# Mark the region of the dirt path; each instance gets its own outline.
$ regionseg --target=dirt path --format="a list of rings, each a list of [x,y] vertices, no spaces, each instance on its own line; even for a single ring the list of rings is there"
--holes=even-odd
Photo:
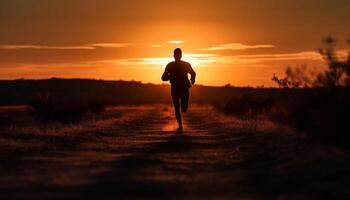
[[[149,198],[168,199],[304,199],[323,197],[334,197],[347,195],[345,186],[333,188],[334,180],[327,180],[327,177],[334,177],[334,174],[324,173],[329,163],[322,164],[323,169],[304,169],[309,162],[319,162],[318,158],[314,158],[312,152],[321,148],[306,149],[307,144],[296,136],[289,133],[279,133],[255,127],[252,123],[223,116],[207,106],[194,106],[185,117],[185,129],[183,134],[175,133],[176,123],[171,110],[168,106],[156,105],[154,106],[136,107],[123,110],[123,115],[91,125],[87,125],[75,134],[56,139],[60,144],[55,150],[51,149],[20,154],[18,157],[10,159],[1,166],[0,191],[1,199],[26,199],[81,199],[91,198],[106,199],[145,199]],[[338,171],[347,173],[349,168],[344,159],[339,159],[341,166]],[[346,176],[340,181],[347,181]],[[301,155],[305,158],[300,162]]]

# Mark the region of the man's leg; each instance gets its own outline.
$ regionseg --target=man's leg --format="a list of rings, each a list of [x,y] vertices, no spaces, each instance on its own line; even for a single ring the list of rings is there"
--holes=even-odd
[[[186,113],[188,109],[189,103],[189,91],[185,91],[181,96],[181,106],[182,112]]]
[[[176,118],[180,128],[182,128],[182,122],[180,108],[180,99],[178,95],[174,94],[172,94],[172,99],[174,107]]]

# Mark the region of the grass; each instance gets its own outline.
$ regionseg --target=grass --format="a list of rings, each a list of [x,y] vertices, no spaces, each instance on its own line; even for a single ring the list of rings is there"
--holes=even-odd
[[[129,118],[128,113],[129,108],[121,106],[114,106],[105,108],[105,110],[97,113],[93,113],[83,118],[78,122],[72,123],[68,123],[57,121],[43,121],[37,111],[29,106],[0,106],[0,128],[1,132],[0,139],[0,152],[3,157],[10,155],[16,155],[18,156],[49,151],[56,151],[56,149],[71,149],[87,138],[84,133],[98,133],[102,130],[106,130],[114,125],[114,124],[121,123]]]
[[[294,89],[280,90],[280,93],[262,95],[254,93],[233,97],[225,104],[220,107],[220,110],[228,114],[243,117],[257,117],[262,116],[278,123],[288,125],[315,138],[317,138],[326,143],[333,143],[345,147],[350,147],[349,137],[347,133],[349,126],[347,121],[350,110],[350,93],[348,88],[340,88],[338,89]]]

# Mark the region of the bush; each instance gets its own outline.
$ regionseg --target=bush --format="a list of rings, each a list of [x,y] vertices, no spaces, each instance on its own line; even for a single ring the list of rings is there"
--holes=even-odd
[[[350,49],[347,53],[335,50],[336,42],[332,37],[326,37],[323,41],[324,46],[319,52],[323,59],[327,64],[327,69],[321,73],[315,74],[308,72],[306,66],[299,68],[295,68],[287,67],[285,78],[279,78],[274,74],[272,80],[281,88],[287,89],[294,88],[313,88],[300,90],[300,94],[291,97],[282,99],[278,109],[269,116],[276,121],[288,124],[305,131],[325,141],[344,145],[348,146],[350,137],[347,133],[350,125],[348,125],[348,116],[350,112]]]
[[[46,95],[38,95],[32,103],[31,102],[31,107],[38,113],[41,119],[46,122],[55,121],[64,123],[79,122],[83,117],[85,113],[97,113],[101,112],[106,108],[105,104],[98,102],[90,102],[62,100],[58,99],[48,94]]]
[[[348,132],[350,124],[348,122],[348,116],[350,112],[350,88],[325,89],[317,88],[312,89],[298,89],[280,90],[278,96],[273,96],[268,94],[263,98],[256,95],[255,94],[245,95],[239,98],[232,98],[226,103],[223,109],[226,113],[239,116],[246,116],[262,115],[278,123],[286,124],[308,134],[313,137],[328,143],[333,143],[344,146],[350,147],[350,136]]]
[[[327,64],[327,69],[324,71],[316,74],[308,71],[306,65],[299,67],[291,68],[293,67],[288,66],[285,73],[287,75],[283,78],[279,78],[274,73],[272,79],[280,88],[307,88],[312,87],[327,88],[350,87],[350,51],[348,48],[347,56],[343,55],[344,53],[335,49],[336,43],[335,39],[330,36],[323,39],[323,47],[319,51],[320,55]],[[349,46],[350,44],[350,38],[349,40]]]

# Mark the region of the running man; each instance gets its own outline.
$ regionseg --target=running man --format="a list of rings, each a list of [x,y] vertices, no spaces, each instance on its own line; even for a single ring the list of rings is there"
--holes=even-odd
[[[174,50],[174,57],[175,61],[169,63],[166,67],[164,72],[162,76],[162,81],[170,81],[171,85],[171,94],[174,107],[175,111],[176,118],[179,126],[178,130],[181,131],[183,130],[180,107],[183,113],[187,112],[188,108],[189,96],[189,90],[195,82],[196,74],[190,64],[186,62],[181,60],[182,56],[182,51],[179,47]],[[191,76],[190,80],[189,82],[188,76],[188,72]]]

